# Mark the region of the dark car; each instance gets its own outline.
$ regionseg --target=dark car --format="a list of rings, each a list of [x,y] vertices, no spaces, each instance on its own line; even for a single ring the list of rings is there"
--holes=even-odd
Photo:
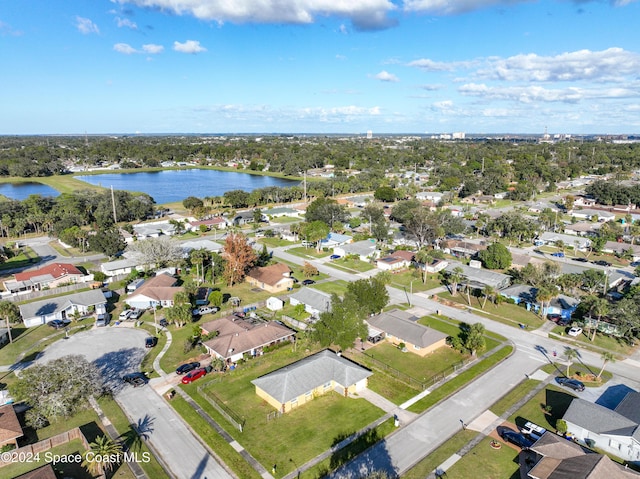
[[[585,390],[585,385],[580,381],[576,379],[564,377],[563,376],[559,376],[555,378],[557,383],[563,386],[567,387],[576,391],[581,392]]]
[[[180,375],[183,374],[187,373],[191,371],[200,367],[200,363],[198,362],[192,362],[190,363],[186,363],[181,365],[176,369],[176,373]]]
[[[55,329],[60,329],[66,327],[69,323],[70,321],[57,320],[53,320],[47,323],[47,324]]]
[[[498,431],[499,435],[503,440],[511,443],[523,449],[527,449],[533,445],[533,441],[532,441],[522,434],[508,428],[503,428]]]
[[[332,254],[330,257],[331,260],[335,260],[341,258],[341,256],[336,254]]]
[[[156,346],[158,342],[158,338],[156,337],[151,336],[146,338],[145,339],[145,347],[147,348],[151,348]]]
[[[162,327],[167,327],[168,325],[168,320],[167,322],[166,318],[161,318],[159,321],[159,325]]]
[[[144,373],[138,372],[127,374],[122,378],[125,383],[133,385],[135,387],[141,386],[147,383],[148,379]]]
[[[594,264],[605,267],[609,267],[613,265],[611,263],[604,260],[596,260],[598,261],[594,261]]]
[[[586,258],[582,257],[575,257],[571,259],[574,261],[585,263],[589,261]]]
[[[563,257],[565,256],[563,252],[555,252],[551,254],[551,256],[556,257],[564,258]]]
[[[303,286],[304,285],[308,285],[315,284],[315,281],[310,279],[306,279],[302,281]]]
[[[193,370],[192,371],[188,373],[183,377],[181,382],[184,384],[188,384],[206,375],[207,373],[205,369],[204,368],[201,368]]]
[[[548,314],[547,317],[547,319],[555,323],[559,323],[559,322],[562,318],[563,317],[559,314]]]

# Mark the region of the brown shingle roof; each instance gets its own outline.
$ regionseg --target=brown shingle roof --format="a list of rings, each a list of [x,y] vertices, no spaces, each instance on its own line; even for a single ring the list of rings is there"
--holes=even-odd
[[[254,268],[248,272],[247,276],[259,282],[274,286],[285,277],[289,277],[291,270],[285,263],[277,263],[269,266]]]
[[[224,358],[241,353],[248,352],[256,348],[267,345],[294,335],[294,331],[276,322],[259,323],[255,325],[251,325],[243,321],[238,321],[234,322],[229,318],[221,318],[217,324],[219,333],[218,336],[204,343],[209,348]],[[224,324],[224,320],[228,323],[233,323],[232,325]]]
[[[34,470],[19,476],[15,477],[15,479],[57,479],[56,475],[50,463],[45,465]]]
[[[143,295],[150,298],[161,301],[167,301],[172,300],[177,292],[183,291],[183,288],[179,287],[174,287],[176,280],[174,277],[163,273],[147,280],[145,282],[140,288],[139,287],[131,297],[132,298],[139,295]]]
[[[10,442],[18,438],[23,436],[23,431],[12,404],[0,406],[0,445]]]

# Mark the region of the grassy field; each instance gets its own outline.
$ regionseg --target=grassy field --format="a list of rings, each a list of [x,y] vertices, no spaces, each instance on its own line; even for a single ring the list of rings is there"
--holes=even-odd
[[[566,391],[554,385],[549,385],[538,393],[507,420],[521,427],[528,421],[530,421],[543,427],[555,430],[557,420],[562,418],[573,398],[576,397]],[[542,407],[550,405],[550,413],[546,412]]]
[[[390,286],[396,287],[407,291],[411,291],[414,293],[430,290],[438,287],[442,285],[441,282],[436,275],[429,275],[425,283],[422,282],[422,278],[420,272],[415,269],[411,269],[392,274]]]
[[[4,271],[9,270],[20,268],[26,268],[34,265],[40,261],[40,257],[29,247],[22,247],[20,254],[17,255],[0,264],[0,271]]]
[[[344,295],[347,290],[348,281],[340,280],[330,281],[315,284],[310,286],[312,288],[330,294],[336,293],[340,296]]]
[[[61,193],[69,193],[80,190],[102,191],[106,189],[75,179],[72,175],[55,175],[57,176],[43,177],[31,177],[27,178],[19,177],[8,177],[0,178],[0,183],[39,183],[47,185]]]
[[[305,356],[305,352],[295,351],[289,346],[285,346],[265,357],[241,364],[239,368],[203,385],[205,393],[215,397],[245,419],[244,433],[240,433],[228,426],[227,431],[232,435],[263,465],[277,464],[277,478],[295,469],[293,464],[302,464],[335,445],[343,439],[381,416],[382,411],[365,400],[359,399],[347,399],[335,393],[327,393],[279,417],[268,420],[268,416],[275,410],[255,394],[255,387],[251,384],[251,380],[277,369]],[[184,387],[193,397],[197,397],[196,384]],[[213,409],[203,400],[198,402],[207,410]],[[229,424],[222,420],[223,426]]]
[[[290,241],[273,237],[274,238],[265,237],[263,238],[258,239],[258,243],[267,245],[268,247],[273,248],[291,245],[294,244]]]
[[[474,437],[477,433],[469,430],[465,430],[457,433],[403,475],[403,479],[423,479],[436,470],[437,467],[458,451]],[[473,474],[469,476],[457,476],[462,478],[475,477]]]
[[[288,254],[289,253],[300,257],[304,259],[315,259],[327,257],[331,254],[329,251],[322,251],[318,252],[315,248],[311,247],[308,248],[301,246],[297,247],[293,247],[286,250]]]
[[[369,271],[376,268],[373,264],[357,259],[339,258],[341,259],[334,260],[329,263],[330,266],[349,272],[364,272]]]
[[[165,372],[172,372],[178,365],[191,359],[195,360],[195,358],[201,354],[201,350],[197,348],[189,351],[184,350],[184,342],[193,335],[192,324],[201,324],[221,316],[217,315],[208,315],[199,320],[197,323],[191,323],[181,328],[170,325],[169,328],[172,338],[172,344],[159,362],[161,367]]]
[[[557,335],[554,339],[558,339],[572,345],[597,351],[601,349],[609,351],[613,353],[625,356],[631,354],[636,347],[631,345],[625,338],[618,338],[601,333],[597,333],[593,341],[591,341],[591,336],[588,330],[584,330],[583,333],[576,337],[570,337],[565,335],[571,326],[554,326],[551,332]]]
[[[540,381],[530,379],[526,379],[517,385],[499,400],[491,406],[490,410],[499,417],[506,412],[523,397],[537,386],[539,385]]]
[[[520,479],[518,457],[518,451],[510,447],[506,446],[496,450],[490,447],[491,438],[486,437],[466,455],[447,470],[447,477],[457,477],[464,478],[485,479],[503,478]]]

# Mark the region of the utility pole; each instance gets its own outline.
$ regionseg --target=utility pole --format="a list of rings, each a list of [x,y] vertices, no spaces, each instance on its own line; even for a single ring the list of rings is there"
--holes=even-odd
[[[111,186],[111,195],[113,212],[114,224],[115,226],[117,223],[117,219],[116,208],[114,192],[112,184]]]

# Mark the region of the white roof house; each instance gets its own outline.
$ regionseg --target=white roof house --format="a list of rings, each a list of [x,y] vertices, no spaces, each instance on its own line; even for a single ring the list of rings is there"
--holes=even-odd
[[[19,306],[20,312],[26,327],[32,327],[47,323],[53,320],[64,320],[77,311],[83,314],[88,313],[89,308],[93,306],[97,314],[106,313],[106,298],[101,290],[97,289],[68,295],[48,298],[43,300],[25,304]]]

